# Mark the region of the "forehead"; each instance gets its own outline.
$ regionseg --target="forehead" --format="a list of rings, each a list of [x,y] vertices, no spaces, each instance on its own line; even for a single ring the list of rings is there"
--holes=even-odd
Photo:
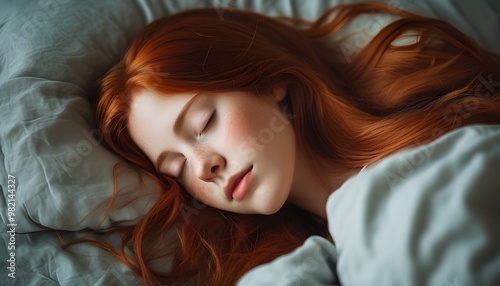
[[[142,90],[133,95],[130,108],[130,112],[128,120],[128,126],[129,132],[134,142],[152,159],[157,153],[161,152],[162,144],[174,135],[172,128],[177,117],[184,106],[195,94],[172,94],[164,95],[148,90]]]

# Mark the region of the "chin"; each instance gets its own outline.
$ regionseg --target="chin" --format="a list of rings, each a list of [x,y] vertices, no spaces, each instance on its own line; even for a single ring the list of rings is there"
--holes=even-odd
[[[262,207],[258,210],[260,214],[265,215],[272,215],[279,211],[283,205],[284,204],[276,204],[274,205],[270,205],[264,206]]]

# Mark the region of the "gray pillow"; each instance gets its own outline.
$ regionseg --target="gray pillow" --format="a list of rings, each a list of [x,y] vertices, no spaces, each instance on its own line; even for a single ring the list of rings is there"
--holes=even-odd
[[[71,230],[98,227],[102,217],[102,207],[85,221],[79,222],[101,203],[106,204],[112,192],[112,170],[114,165],[122,160],[103,147],[102,136],[94,125],[92,111],[87,98],[91,83],[108,69],[118,58],[133,37],[147,23],[140,11],[129,1],[3,1],[0,17],[0,108],[1,120],[0,135],[1,141],[0,166],[2,195],[2,200],[8,200],[7,175],[15,176],[15,221],[18,232],[36,231],[48,228]],[[133,220],[141,216],[150,205],[153,188],[139,185],[139,174],[133,172],[120,177],[119,188],[120,197],[117,206],[133,201],[123,208],[116,208],[102,224],[101,228],[107,228],[114,222]],[[6,224],[8,218],[3,211],[1,215]]]
[[[9,217],[3,210],[0,215],[5,225],[12,218],[17,225],[17,232],[28,232],[51,228],[69,230],[89,228],[108,228],[114,223],[132,223],[146,212],[154,200],[155,192],[149,180],[134,172],[132,168],[120,177],[119,186],[120,196],[115,208],[101,224],[103,207],[81,222],[96,206],[106,204],[112,193],[112,171],[115,164],[124,161],[103,147],[99,131],[95,128],[92,111],[87,99],[91,83],[106,72],[120,57],[135,35],[148,23],[160,17],[189,8],[212,7],[222,22],[225,13],[235,8],[243,8],[267,14],[315,19],[328,8],[338,3],[359,2],[359,0],[249,1],[225,0],[162,0],[113,1],[25,0],[10,1],[0,0],[0,162],[0,184],[2,205],[7,205],[9,190],[15,193],[15,217]],[[500,41],[494,35],[500,34],[499,2],[492,0],[469,2],[464,0],[456,1],[423,0],[418,2],[406,0],[384,0],[401,8],[450,21],[491,50],[500,51]],[[379,20],[370,15],[352,25],[355,30],[371,32],[373,27],[379,25]],[[8,174],[15,177],[14,189],[8,186]],[[140,184],[141,178],[145,180],[144,185]]]

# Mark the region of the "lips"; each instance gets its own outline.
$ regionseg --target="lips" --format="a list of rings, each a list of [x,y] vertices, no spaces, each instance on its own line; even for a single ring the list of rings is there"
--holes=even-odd
[[[230,177],[227,184],[224,188],[224,192],[227,198],[230,200],[234,199],[239,200],[243,199],[245,193],[249,186],[251,182],[251,173],[253,166],[240,172]]]

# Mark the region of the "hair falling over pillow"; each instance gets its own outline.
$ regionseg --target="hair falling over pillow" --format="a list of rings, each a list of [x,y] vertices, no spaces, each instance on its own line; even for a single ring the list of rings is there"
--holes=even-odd
[[[299,247],[311,235],[328,236],[325,222],[293,205],[286,205],[278,213],[269,216],[235,214],[200,205],[171,178],[159,176],[153,165],[133,142],[126,127],[132,92],[145,87],[163,94],[187,92],[219,92],[237,90],[257,92],[265,90],[278,82],[285,82],[288,87],[287,106],[298,141],[307,150],[311,160],[323,158],[354,170],[378,161],[399,150],[429,142],[449,131],[465,125],[477,123],[500,124],[500,97],[498,86],[490,84],[500,82],[500,63],[497,57],[486,51],[470,38],[446,22],[416,15],[379,3],[357,3],[333,7],[313,23],[293,19],[272,18],[251,12],[234,10],[226,11],[222,21],[213,9],[190,10],[154,21],[139,33],[123,57],[100,81],[94,99],[97,123],[108,146],[155,180],[162,192],[154,206],[138,224],[132,227],[115,229],[125,233],[121,250],[107,244],[90,242],[108,250],[142,277],[145,285],[171,284],[195,281],[199,285],[233,285],[248,270]],[[395,19],[376,34],[366,45],[354,53],[346,53],[347,38],[335,37],[357,16],[377,13],[394,15]],[[405,45],[392,44],[402,35],[413,35],[417,40]],[[171,257],[171,268],[155,267],[162,257]],[[173,237],[165,235],[172,230],[176,233]],[[125,251],[129,246],[133,253]]]

